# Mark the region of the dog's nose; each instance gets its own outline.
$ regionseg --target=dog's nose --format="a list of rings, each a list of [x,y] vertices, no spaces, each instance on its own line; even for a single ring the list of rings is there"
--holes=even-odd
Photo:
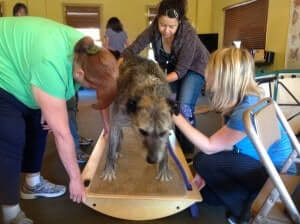
[[[155,164],[156,162],[154,159],[148,156],[147,155],[146,161],[150,164]]]

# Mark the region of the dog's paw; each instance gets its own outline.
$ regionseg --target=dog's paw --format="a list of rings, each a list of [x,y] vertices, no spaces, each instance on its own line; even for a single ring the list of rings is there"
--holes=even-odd
[[[160,181],[165,182],[169,181],[173,179],[172,173],[167,169],[163,169],[165,170],[160,170],[158,173],[158,174],[155,178]]]
[[[108,181],[110,182],[115,180],[116,178],[115,170],[112,168],[105,168],[102,175],[100,176],[103,181]]]

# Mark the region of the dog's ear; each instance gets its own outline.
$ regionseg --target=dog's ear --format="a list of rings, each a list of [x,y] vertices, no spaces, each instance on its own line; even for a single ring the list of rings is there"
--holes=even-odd
[[[137,98],[131,98],[130,100],[129,98],[126,104],[126,109],[128,114],[135,113],[137,111],[138,107],[138,103],[139,99]]]
[[[167,102],[170,108],[170,112],[171,114],[175,114],[177,116],[180,112],[180,107],[179,102],[176,101],[170,98],[167,98]]]

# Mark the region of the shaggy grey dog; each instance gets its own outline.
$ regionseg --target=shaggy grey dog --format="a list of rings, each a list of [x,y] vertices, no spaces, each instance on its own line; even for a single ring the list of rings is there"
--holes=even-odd
[[[141,137],[147,151],[146,162],[153,164],[158,164],[158,173],[156,178],[161,181],[169,181],[172,177],[168,167],[168,152],[167,148],[169,132],[172,128],[171,107],[169,100],[171,93],[169,86],[165,79],[165,75],[155,62],[137,56],[130,56],[129,58],[125,58],[120,67],[118,83],[118,93],[110,112],[111,128],[109,136],[109,146],[105,168],[102,177],[104,180],[113,181],[116,177],[116,161],[120,152],[120,144],[122,137],[122,128],[132,126],[137,135]]]

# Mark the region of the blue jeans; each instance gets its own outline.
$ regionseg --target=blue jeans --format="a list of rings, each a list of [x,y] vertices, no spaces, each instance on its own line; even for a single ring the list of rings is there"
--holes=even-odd
[[[193,113],[198,98],[205,83],[204,76],[200,74],[190,70],[188,70],[187,74],[181,79],[171,83],[170,84],[171,89],[173,93],[176,93],[176,100],[178,100],[180,104],[184,104],[189,106],[192,110]]]
[[[191,125],[196,126],[196,123],[194,115],[194,109],[198,98],[204,86],[205,82],[203,75],[190,70],[188,70],[187,74],[181,79],[171,83],[170,84],[171,89],[174,94],[176,94],[176,99],[180,105],[180,112],[184,117]],[[193,153],[194,149],[193,144],[189,142],[185,136],[176,128],[175,133],[176,131],[176,136],[182,148],[184,153]]]
[[[76,151],[77,150],[80,148],[79,141],[78,127],[77,122],[77,117],[76,119],[77,112],[78,98],[77,94],[67,101],[67,108],[69,120],[69,124],[70,130],[74,141],[75,147]]]

